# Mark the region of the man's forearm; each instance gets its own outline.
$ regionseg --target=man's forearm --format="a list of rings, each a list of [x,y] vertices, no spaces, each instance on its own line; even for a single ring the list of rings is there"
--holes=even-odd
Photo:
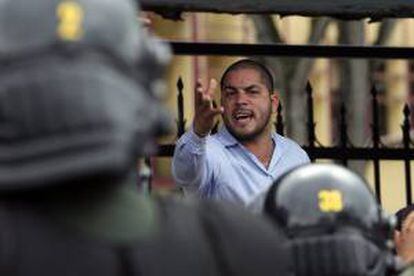
[[[177,143],[172,162],[172,173],[176,184],[185,187],[190,187],[198,189],[207,179],[206,166],[206,138],[200,138],[191,129],[181,137]]]

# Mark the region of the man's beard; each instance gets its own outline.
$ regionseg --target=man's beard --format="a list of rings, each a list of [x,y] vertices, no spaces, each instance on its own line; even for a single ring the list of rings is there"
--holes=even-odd
[[[259,125],[257,129],[255,129],[252,133],[244,134],[236,133],[236,131],[231,127],[227,124],[225,124],[226,127],[230,134],[234,137],[240,142],[249,142],[254,140],[258,137],[265,131],[268,126],[270,122],[272,113],[270,108],[268,111],[267,117],[264,121],[263,125]]]

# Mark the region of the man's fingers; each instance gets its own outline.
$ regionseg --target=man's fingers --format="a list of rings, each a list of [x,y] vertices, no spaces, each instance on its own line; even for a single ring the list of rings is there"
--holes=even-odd
[[[217,106],[219,107],[215,107],[213,111],[214,112],[218,114],[222,114],[224,112],[224,108],[221,106]]]
[[[200,105],[202,103],[204,95],[204,90],[200,79],[199,78],[196,82],[195,91],[195,101],[196,105]]]
[[[207,90],[207,94],[212,98],[213,98],[216,92],[217,86],[218,85],[217,81],[213,78],[214,79],[210,79],[209,85]]]
[[[214,103],[214,94],[217,87],[217,82],[215,79],[211,79],[207,90],[204,89],[202,83],[200,79],[198,79],[196,83],[195,94],[195,100],[196,108],[199,112],[203,112],[203,113],[207,112],[210,114],[211,112],[213,117],[214,116],[222,112],[221,108],[217,109]],[[211,116],[206,116],[209,117]]]
[[[203,104],[207,107],[212,108],[214,107],[213,103],[216,87],[217,89],[217,82],[215,79],[211,79],[208,86],[207,90],[204,91],[203,100],[202,98]]]
[[[220,107],[214,108],[210,108],[206,114],[206,117],[212,118],[223,113],[223,109],[220,105]]]
[[[197,79],[195,90],[196,102],[203,104],[208,103],[206,102],[211,101],[212,97],[207,90],[211,88],[205,89],[204,88],[202,84],[201,79]]]

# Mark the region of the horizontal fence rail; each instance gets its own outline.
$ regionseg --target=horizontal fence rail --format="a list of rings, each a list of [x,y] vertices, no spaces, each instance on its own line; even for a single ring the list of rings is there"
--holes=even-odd
[[[377,19],[395,17],[414,17],[414,2],[407,0],[384,0],[380,1],[376,0],[313,0],[315,1],[303,0],[288,1],[286,0],[258,0],[254,1],[250,0],[233,0],[235,1],[222,0],[140,0],[139,3],[144,10],[157,12],[169,18],[178,18],[182,12],[203,12],[226,13],[238,14],[241,13],[254,13],[277,14],[282,16],[291,15],[314,16],[330,16],[345,19],[360,19],[369,17],[372,19]]]
[[[380,149],[358,147],[352,148],[330,147],[319,147],[301,146],[308,154],[311,159],[338,159],[338,156],[341,156],[341,159],[354,160],[371,160],[375,159],[388,160],[393,160],[395,161],[409,159],[414,160],[414,148],[407,149],[401,148],[378,148]],[[162,157],[171,157],[174,151],[175,145],[171,144],[164,144],[159,146],[157,156]]]
[[[297,45],[275,44],[247,44],[225,43],[207,43],[175,42],[171,41],[170,44],[175,55],[212,55],[235,56],[267,56],[290,57],[337,58],[366,58],[395,59],[414,59],[414,47],[397,47],[369,46],[354,46],[338,45],[334,46],[322,45]]]

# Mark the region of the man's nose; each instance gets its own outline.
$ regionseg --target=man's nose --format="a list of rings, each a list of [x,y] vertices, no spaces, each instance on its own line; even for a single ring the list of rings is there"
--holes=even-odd
[[[236,101],[236,103],[242,105],[242,104],[246,104],[250,101],[249,100],[247,93],[245,91],[239,90],[237,94]]]

